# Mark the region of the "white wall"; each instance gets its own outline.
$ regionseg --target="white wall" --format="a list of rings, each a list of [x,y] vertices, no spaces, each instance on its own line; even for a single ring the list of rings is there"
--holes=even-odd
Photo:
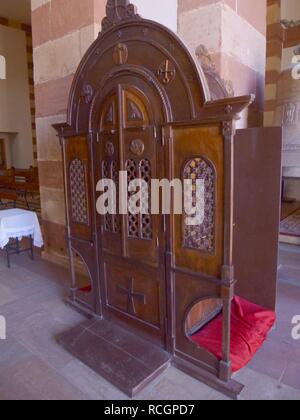
[[[17,136],[10,136],[11,140],[11,153],[12,165],[19,168],[26,168],[33,164],[33,156],[32,135],[30,105],[26,45],[26,39],[25,32],[12,28],[0,25],[0,54],[6,58],[6,80],[0,80],[0,133],[17,133]]]
[[[162,24],[173,30],[176,34],[177,30],[177,24],[178,20],[177,16],[178,0],[132,0],[132,3],[138,7],[138,11],[141,16],[148,19],[153,20]]]

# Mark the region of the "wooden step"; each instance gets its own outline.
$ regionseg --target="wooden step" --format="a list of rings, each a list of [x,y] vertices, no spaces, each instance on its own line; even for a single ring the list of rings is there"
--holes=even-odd
[[[166,352],[150,342],[141,338],[119,326],[114,323],[104,320],[88,320],[72,329],[60,334],[57,338],[58,342],[69,352],[101,376],[107,380],[131,398],[132,398],[162,373],[169,366],[170,360],[170,355]]]

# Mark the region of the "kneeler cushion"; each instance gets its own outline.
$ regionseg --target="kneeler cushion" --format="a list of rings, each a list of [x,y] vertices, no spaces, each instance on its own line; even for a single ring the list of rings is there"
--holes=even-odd
[[[232,304],[231,331],[231,359],[233,372],[236,372],[248,364],[256,353],[261,347],[266,339],[269,332],[274,325],[276,320],[276,314],[272,311],[256,305],[246,300],[236,296],[233,300]],[[192,341],[216,356],[220,361],[222,358],[222,326],[223,316],[222,313],[191,337]]]
[[[80,288],[79,291],[85,293],[90,293],[92,291],[92,287],[90,286],[85,286],[87,287]]]

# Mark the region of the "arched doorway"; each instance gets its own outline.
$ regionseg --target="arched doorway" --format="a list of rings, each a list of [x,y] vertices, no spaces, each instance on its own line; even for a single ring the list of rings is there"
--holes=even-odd
[[[165,281],[165,236],[163,216],[151,214],[150,205],[151,179],[160,179],[164,177],[164,148],[161,140],[161,122],[163,118],[159,106],[154,109],[153,105],[159,103],[154,92],[144,81],[136,77],[131,78],[121,77],[113,80],[107,84],[106,92],[101,92],[92,109],[93,131],[97,132],[93,146],[95,177],[95,184],[101,179],[112,179],[116,187],[116,214],[97,215],[98,237],[102,245],[99,249],[99,257],[102,262],[102,274],[105,279],[102,292],[103,314],[108,318],[115,318],[128,324],[163,346],[165,342],[165,318],[166,314]],[[147,185],[149,194],[147,203],[138,202],[139,214],[132,212],[129,205],[128,211],[121,215],[119,207],[120,171],[127,175],[126,189],[132,181],[139,179]],[[142,214],[142,208],[145,204],[148,208],[148,214]],[[127,204],[134,193],[128,193]],[[136,268],[133,273],[132,266]]]

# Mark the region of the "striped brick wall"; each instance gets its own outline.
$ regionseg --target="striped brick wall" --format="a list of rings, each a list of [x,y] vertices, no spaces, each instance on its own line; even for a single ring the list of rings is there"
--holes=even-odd
[[[45,247],[44,257],[56,263],[67,264],[65,236],[65,215],[62,160],[59,142],[53,129],[52,124],[65,121],[69,92],[74,74],[82,57],[90,45],[97,38],[104,15],[106,0],[76,0],[76,7],[74,7],[74,0],[32,0],[32,9],[33,50],[34,66],[34,75],[36,106],[37,151],[40,182],[41,202]]]
[[[208,49],[222,78],[232,82],[235,95],[242,95],[252,93],[256,94],[256,101],[242,122],[240,126],[259,126],[263,124],[265,76],[266,32],[266,0],[179,0],[178,7],[179,19],[179,33],[194,53],[200,44],[204,44]]]
[[[276,105],[277,89],[277,80],[282,70],[282,57],[284,37],[284,31],[280,23],[281,15],[281,0],[267,0],[267,43],[266,76],[265,110],[264,117],[264,126],[273,126],[274,115]]]
[[[35,106],[34,79],[33,81],[33,58],[32,35],[32,31],[31,26],[21,23],[4,18],[0,17],[0,25],[1,25],[24,31],[26,35],[27,62],[28,66],[28,79],[30,95],[31,122],[32,126],[32,132],[33,152],[34,156],[33,157],[34,165],[37,166],[37,143],[36,136],[35,113],[36,113]]]

